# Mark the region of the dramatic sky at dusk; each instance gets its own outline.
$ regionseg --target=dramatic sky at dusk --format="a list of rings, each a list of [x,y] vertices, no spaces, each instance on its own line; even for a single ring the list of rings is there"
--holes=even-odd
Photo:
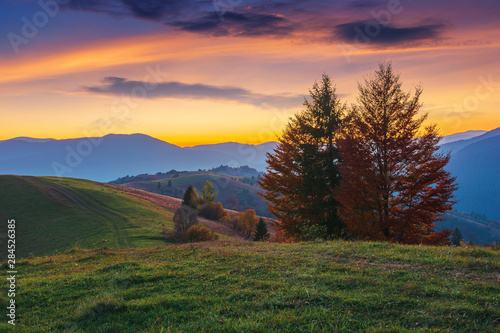
[[[296,1],[266,0],[61,0],[4,0],[0,5],[0,98],[1,140],[19,136],[62,138],[104,135],[110,133],[144,133],[181,146],[229,141],[255,143],[276,140],[288,118],[302,108],[302,102],[312,84],[326,72],[336,83],[338,95],[349,104],[355,101],[358,81],[375,70],[379,62],[389,60],[400,74],[406,91],[419,84],[423,86],[423,111],[447,134],[473,129],[491,130],[500,126],[500,0],[400,0],[370,1],[348,0],[329,1],[323,0]]]

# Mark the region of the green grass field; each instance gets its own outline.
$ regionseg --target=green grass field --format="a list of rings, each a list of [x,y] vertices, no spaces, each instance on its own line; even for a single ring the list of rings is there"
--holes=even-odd
[[[65,250],[77,245],[83,248],[93,248],[106,245],[111,248],[122,248],[152,246],[166,244],[161,233],[162,228],[173,229],[172,212],[146,201],[112,188],[103,187],[94,182],[86,180],[66,178],[36,177],[0,176],[0,218],[4,221],[11,218],[16,220],[17,249],[16,256],[21,257],[45,255]],[[0,224],[5,228],[7,223]]]
[[[25,259],[18,263],[16,307],[17,323],[14,331],[3,319],[0,331],[33,332],[500,332],[500,252],[490,249],[413,246],[339,241],[291,244],[219,242],[151,248],[114,250],[103,248],[91,250],[73,249],[55,256]],[[5,309],[6,299],[1,297],[1,307]]]

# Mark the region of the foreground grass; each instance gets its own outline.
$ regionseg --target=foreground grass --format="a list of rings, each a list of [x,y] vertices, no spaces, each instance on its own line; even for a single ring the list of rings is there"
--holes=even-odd
[[[391,244],[336,241],[332,242],[289,244],[249,243],[241,244],[221,242],[143,249],[112,250],[104,248],[92,250],[75,249],[60,255],[23,260],[18,264],[17,324],[14,330],[20,332],[241,332],[320,332],[498,332],[500,317],[500,252],[478,248],[464,248],[404,246]],[[12,331],[4,318],[0,326],[0,332]],[[5,309],[6,301],[2,298],[0,306]]]

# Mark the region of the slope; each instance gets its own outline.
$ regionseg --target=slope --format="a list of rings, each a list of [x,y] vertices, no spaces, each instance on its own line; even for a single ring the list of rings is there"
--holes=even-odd
[[[112,248],[125,248],[161,245],[165,244],[161,229],[166,228],[173,228],[171,211],[147,201],[130,195],[119,189],[86,180],[65,178],[6,176],[0,176],[0,220],[16,219],[16,257],[26,257],[30,255],[46,255],[65,250],[77,245],[83,248],[92,248],[105,245]],[[3,248],[0,260],[6,258]],[[6,223],[2,223],[1,227],[6,229]],[[6,235],[5,230],[0,230],[1,234]]]
[[[453,231],[456,227],[459,229],[465,242],[471,241],[475,244],[483,245],[484,244],[500,243],[500,222],[491,220],[484,217],[479,217],[475,214],[465,213],[461,213],[455,210],[453,210],[444,216],[444,220],[435,224],[437,230],[449,229]]]
[[[217,197],[216,202],[221,202],[225,208],[239,211],[243,211],[247,209],[255,209],[258,215],[271,217],[267,211],[267,203],[257,194],[263,191],[256,186],[244,183],[245,177],[230,176],[226,174],[210,171],[193,172],[179,173],[178,177],[149,181],[132,182],[123,184],[125,186],[160,194],[181,198],[188,185],[192,185],[200,192],[206,181],[212,181],[214,188],[217,193]],[[171,185],[169,187],[169,180]]]
[[[456,210],[469,212],[474,211],[487,215],[490,219],[500,220],[500,136],[493,136],[470,144],[457,152],[453,155],[447,168],[453,176],[457,177],[457,181],[459,188],[456,192],[457,201]]]

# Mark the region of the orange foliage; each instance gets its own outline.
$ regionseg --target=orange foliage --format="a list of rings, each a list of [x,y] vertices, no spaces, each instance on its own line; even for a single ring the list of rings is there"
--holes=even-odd
[[[342,180],[340,190],[336,195],[342,206],[340,214],[350,233],[355,237],[362,239],[385,240],[410,244],[445,244],[449,242],[450,230],[434,232],[434,224],[446,211],[451,210],[453,203],[453,192],[456,188],[455,179],[444,169],[450,158],[437,153],[439,138],[435,125],[427,127],[423,136],[418,137],[418,132],[426,117],[415,118],[421,106],[419,99],[422,90],[418,87],[414,96],[402,92],[399,77],[393,73],[390,64],[382,64],[374,77],[366,80],[364,85],[360,85],[360,96],[357,104],[346,119],[343,136],[339,144],[343,160],[341,167]]]

